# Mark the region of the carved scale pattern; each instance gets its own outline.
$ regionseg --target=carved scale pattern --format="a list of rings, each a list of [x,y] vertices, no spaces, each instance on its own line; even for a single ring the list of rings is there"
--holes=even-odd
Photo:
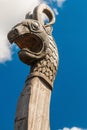
[[[46,81],[47,81],[52,88],[55,77],[58,66],[58,51],[55,43],[51,35],[50,37],[49,35],[50,43],[47,49],[47,50],[46,54],[47,53],[45,57],[43,59],[36,61],[33,65],[32,67],[31,65],[31,72],[29,77],[28,78],[28,79],[34,76],[38,76],[42,78]]]

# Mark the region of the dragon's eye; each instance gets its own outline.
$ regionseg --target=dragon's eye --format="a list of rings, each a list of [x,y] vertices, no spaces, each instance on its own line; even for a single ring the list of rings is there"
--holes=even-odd
[[[35,22],[31,22],[33,23],[31,25],[33,30],[38,30],[39,28],[39,23]]]

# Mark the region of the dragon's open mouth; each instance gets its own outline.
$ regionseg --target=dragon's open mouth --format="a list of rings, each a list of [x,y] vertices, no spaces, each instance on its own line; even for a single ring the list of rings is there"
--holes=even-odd
[[[34,54],[35,52],[35,54],[39,54],[43,48],[43,43],[41,39],[37,36],[33,34],[25,34],[21,36],[20,36],[17,38],[16,38],[14,42],[18,45],[21,50],[25,49],[26,51]]]

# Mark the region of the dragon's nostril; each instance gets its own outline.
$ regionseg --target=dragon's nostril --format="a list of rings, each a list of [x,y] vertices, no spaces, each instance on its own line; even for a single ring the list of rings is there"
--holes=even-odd
[[[19,33],[17,29],[14,29],[13,31],[15,35],[18,35]]]

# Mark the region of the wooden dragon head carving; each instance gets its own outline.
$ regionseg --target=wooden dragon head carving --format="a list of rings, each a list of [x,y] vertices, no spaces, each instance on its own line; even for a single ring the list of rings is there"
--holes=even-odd
[[[10,42],[11,43],[15,43],[19,46],[20,50],[18,54],[20,59],[25,63],[29,65],[31,65],[31,73],[29,77],[30,78],[33,76],[37,76],[41,78],[48,83],[51,89],[52,89],[54,78],[55,80],[55,75],[57,70],[58,64],[58,53],[56,45],[54,40],[52,36],[52,23],[53,25],[55,21],[55,17],[53,12],[50,8],[50,7],[44,4],[40,4],[42,5],[37,6],[34,10],[32,14],[30,13],[27,14],[25,20],[13,27],[11,31],[8,34],[8,38]],[[49,21],[50,22],[46,23],[45,22],[42,16],[44,14],[48,17]]]

